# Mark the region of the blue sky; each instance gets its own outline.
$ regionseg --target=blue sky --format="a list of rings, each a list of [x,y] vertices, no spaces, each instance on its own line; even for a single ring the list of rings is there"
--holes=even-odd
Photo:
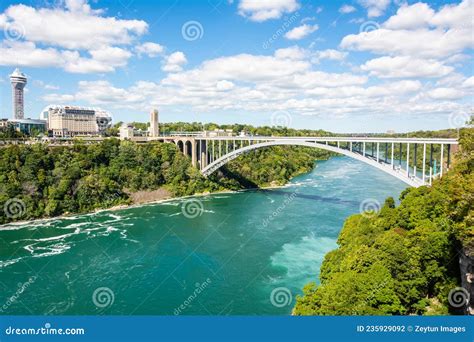
[[[474,0],[429,2],[378,0],[330,1],[272,0],[147,1],[143,0],[93,1],[78,0],[13,2],[0,0],[0,87],[0,117],[11,117],[11,93],[8,76],[17,65],[29,78],[26,95],[26,117],[37,118],[42,108],[49,104],[64,104],[100,107],[112,112],[115,121],[147,121],[150,108],[159,108],[161,121],[195,121],[225,123],[247,123],[255,125],[285,125],[296,128],[326,129],[337,132],[379,132],[458,127],[467,119],[473,108],[473,23]]]

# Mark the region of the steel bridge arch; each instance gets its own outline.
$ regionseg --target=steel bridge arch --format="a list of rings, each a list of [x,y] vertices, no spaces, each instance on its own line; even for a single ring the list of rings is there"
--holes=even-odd
[[[228,153],[214,161],[201,170],[201,172],[206,178],[222,166],[241,155],[256,149],[274,146],[303,146],[307,147],[318,148],[347,156],[365,163],[391,175],[396,178],[413,187],[418,187],[424,184],[415,178],[409,177],[406,174],[406,170],[397,170],[390,164],[385,164],[357,153],[338,147],[311,141],[295,140],[277,140],[273,141],[258,143],[240,148]]]

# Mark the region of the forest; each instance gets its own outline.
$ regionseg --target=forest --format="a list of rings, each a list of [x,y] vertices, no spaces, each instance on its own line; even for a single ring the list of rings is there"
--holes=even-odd
[[[0,149],[0,206],[4,209],[0,213],[0,224],[15,221],[57,216],[63,214],[84,213],[120,205],[132,204],[131,193],[142,190],[153,190],[164,188],[174,197],[227,190],[236,190],[274,185],[282,185],[294,176],[312,170],[315,159],[327,159],[331,153],[310,148],[298,147],[275,147],[251,152],[234,160],[211,177],[205,179],[196,168],[192,167],[190,159],[182,154],[174,144],[158,143],[138,144],[111,138],[97,144],[87,145],[78,141],[72,146],[60,146],[52,147],[45,144],[21,145],[11,145]],[[16,214],[19,209],[22,215]]]
[[[298,297],[292,314],[299,315],[407,315],[417,314],[432,315],[459,313],[459,308],[451,307],[448,298],[450,290],[460,285],[459,260],[460,253],[474,255],[474,127],[460,130],[460,150],[455,157],[455,163],[444,177],[435,181],[431,187],[408,188],[401,194],[400,203],[397,207],[393,198],[388,198],[379,213],[375,215],[356,214],[346,220],[337,242],[339,247],[327,254],[321,268],[319,285],[313,282],[305,286],[304,295]]]

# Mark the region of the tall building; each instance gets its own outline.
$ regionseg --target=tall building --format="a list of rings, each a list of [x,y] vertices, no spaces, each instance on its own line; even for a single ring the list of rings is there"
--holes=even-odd
[[[150,121],[149,136],[152,137],[158,137],[159,135],[159,113],[157,109],[153,109],[150,114]]]
[[[13,119],[24,119],[24,89],[27,83],[27,78],[17,67],[11,75],[10,74],[10,79],[12,87],[13,103]]]
[[[75,106],[67,106],[49,105],[40,113],[40,118],[48,121],[47,122],[48,130],[52,133],[53,137],[68,137],[89,135],[96,135],[104,133],[107,128],[111,126],[112,120],[111,114],[108,112],[100,109]]]

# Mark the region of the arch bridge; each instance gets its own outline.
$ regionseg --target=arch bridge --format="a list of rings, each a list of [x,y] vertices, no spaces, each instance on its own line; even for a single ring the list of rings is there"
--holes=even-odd
[[[201,134],[188,134],[162,137],[156,138],[162,141],[175,143],[184,154],[190,157],[193,165],[201,170],[202,174],[207,177],[224,165],[243,154],[258,149],[273,146],[303,146],[321,149],[347,156],[365,163],[387,173],[413,187],[431,184],[432,180],[443,175],[450,167],[452,155],[458,148],[458,143],[456,139],[427,138],[389,138],[359,137],[274,137],[252,136],[205,136]]]

